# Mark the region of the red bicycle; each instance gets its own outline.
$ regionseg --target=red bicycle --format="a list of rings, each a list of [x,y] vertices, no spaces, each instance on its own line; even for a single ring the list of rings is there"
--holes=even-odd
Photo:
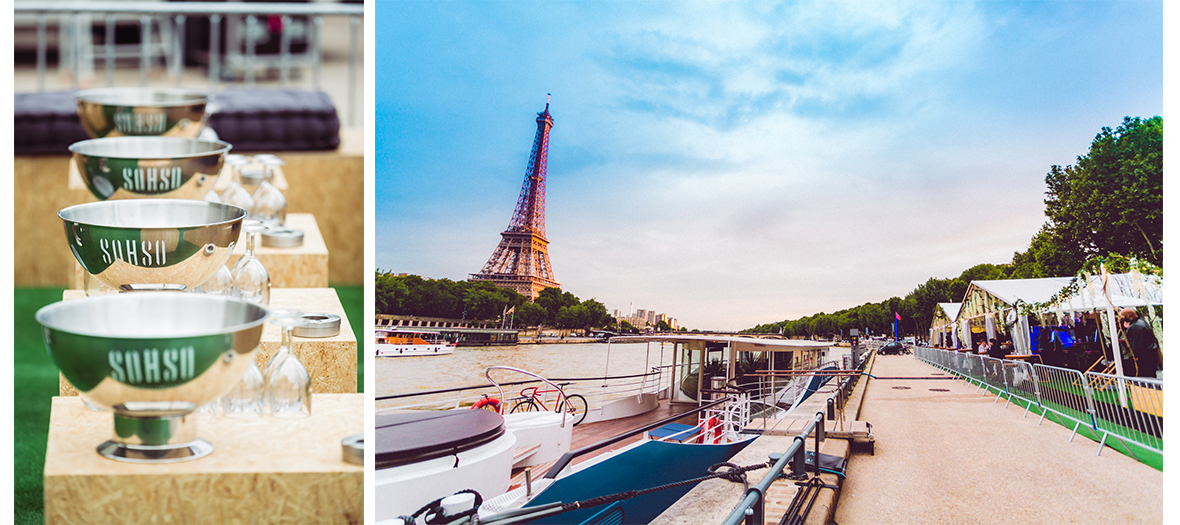
[[[576,394],[566,396],[560,389],[549,389],[543,390],[536,386],[524,388],[521,392],[521,396],[512,407],[510,413],[535,411],[564,411],[572,418],[575,426],[581,423],[585,419],[588,407],[587,401],[583,396]],[[546,404],[541,395],[556,393],[557,397],[554,402],[552,410]]]

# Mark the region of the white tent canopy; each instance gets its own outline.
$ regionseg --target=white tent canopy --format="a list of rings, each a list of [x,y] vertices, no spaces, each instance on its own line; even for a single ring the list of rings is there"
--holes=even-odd
[[[962,305],[962,303],[938,303],[931,326],[930,342],[945,346],[958,346],[958,330],[955,329],[955,323]],[[948,329],[951,333],[951,341],[944,340],[944,335]]]
[[[1032,304],[1046,302],[1070,283],[1071,278],[1039,278],[1035,279],[989,280],[972,281],[972,285],[982,289],[1008,305],[1014,305],[1018,301]]]
[[[1078,291],[1035,313],[1105,311],[1111,317],[1115,310],[1128,307],[1156,306],[1163,304],[1162,282],[1158,277],[1125,273],[1093,276]],[[1071,283],[1071,277],[972,281],[964,301],[964,306],[973,299],[972,289],[976,288],[985,292],[1008,307],[1013,307],[1019,302],[1030,304],[1046,304]],[[1019,315],[1013,331],[1013,340],[1019,352],[1027,352],[1032,348],[1028,339],[1030,331],[1027,318]],[[987,310],[985,322],[1005,320],[994,315],[999,313],[983,305],[973,304],[960,309],[959,316],[965,315],[968,310],[978,313],[980,309]],[[968,319],[955,319],[964,326]],[[989,338],[993,326],[989,324]],[[965,337],[968,331],[964,328]]]
[[[1048,302],[1053,296],[1069,285],[1071,278],[1051,278],[972,281],[972,285],[982,289],[1009,305],[1015,305],[1017,301],[1033,304]],[[1136,278],[1131,274],[1110,274],[1107,285],[1114,308],[1135,307],[1163,304],[1162,284],[1154,278]],[[1102,276],[1094,276],[1079,292],[1072,294],[1059,304],[1063,311],[1087,311],[1106,308],[1107,304],[1102,295]]]

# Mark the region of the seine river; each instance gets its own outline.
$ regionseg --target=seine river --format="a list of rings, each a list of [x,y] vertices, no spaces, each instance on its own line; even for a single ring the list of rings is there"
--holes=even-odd
[[[607,357],[608,347],[607,343],[581,343],[577,344],[552,344],[482,347],[458,347],[453,355],[383,358],[375,358],[376,396],[417,392],[463,386],[488,384],[484,374],[488,367],[498,365],[509,366],[526,370],[548,377],[570,378],[627,375],[644,373],[661,364],[661,348],[659,343],[650,344],[650,358],[647,343],[609,344],[609,369]],[[495,373],[497,378],[507,381],[524,380],[526,376],[499,371]],[[670,365],[672,361],[672,344],[664,344],[662,364]],[[388,402],[377,401],[377,408],[388,406]]]

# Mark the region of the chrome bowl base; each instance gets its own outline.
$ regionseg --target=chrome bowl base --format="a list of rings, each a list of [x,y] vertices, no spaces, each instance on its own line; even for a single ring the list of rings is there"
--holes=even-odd
[[[137,463],[171,463],[198,459],[212,453],[214,448],[210,443],[197,437],[197,425],[193,414],[140,416],[129,414],[114,413],[114,436],[97,447],[98,454],[113,460]]]
[[[103,443],[96,448],[97,452],[104,457],[118,461],[133,463],[160,464],[183,462],[202,458],[212,453],[214,449],[213,445],[203,439],[199,438],[191,442],[165,446],[130,445],[110,440]]]

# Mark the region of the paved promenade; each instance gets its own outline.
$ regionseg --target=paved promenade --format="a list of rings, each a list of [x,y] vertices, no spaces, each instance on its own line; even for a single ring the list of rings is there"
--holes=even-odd
[[[869,380],[859,418],[871,422],[876,438],[876,454],[853,453],[839,498],[834,521],[841,525],[870,524],[924,524],[1163,523],[1163,473],[1107,448],[1097,457],[1097,443],[1078,436],[1069,442],[1071,430],[1048,421],[1040,423],[1033,413],[1023,418],[1024,409],[994,402],[995,394],[985,395],[957,380],[888,380]],[[874,376],[933,377],[941,371],[910,356],[878,356],[872,372]]]

